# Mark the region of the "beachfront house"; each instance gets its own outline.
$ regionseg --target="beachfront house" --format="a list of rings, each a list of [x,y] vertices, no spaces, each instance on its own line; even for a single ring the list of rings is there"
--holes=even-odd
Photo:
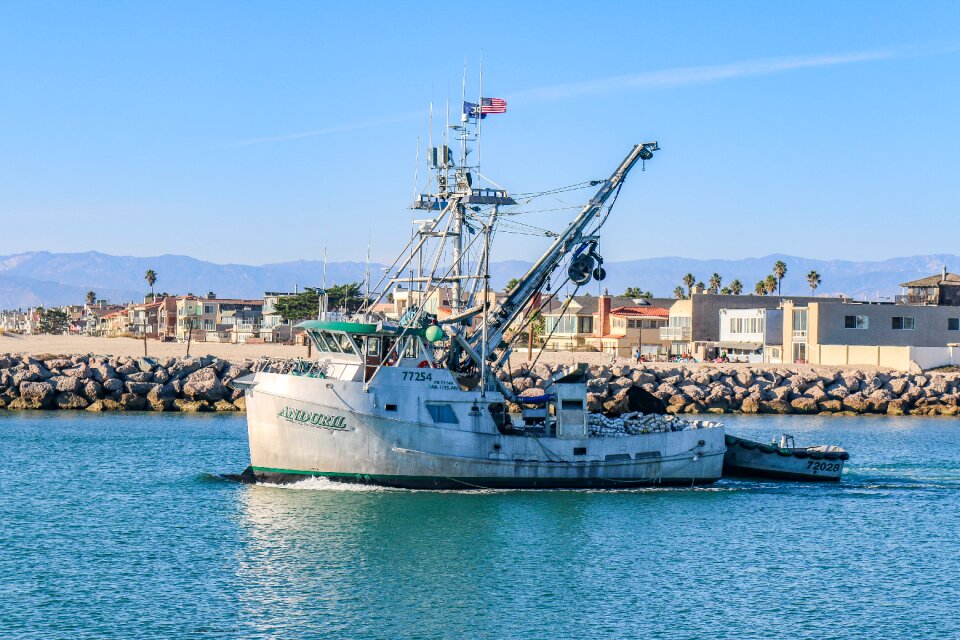
[[[262,314],[263,300],[231,299],[223,299],[211,296],[203,297],[186,296],[177,300],[177,339],[184,342],[192,332],[192,339],[214,342],[244,342],[251,338],[258,338]]]
[[[190,336],[195,340],[202,340],[207,331],[214,331],[216,322],[216,312],[214,303],[205,299],[190,295],[178,298],[176,308],[176,340],[183,342]]]
[[[960,306],[960,275],[947,272],[944,266],[941,273],[917,280],[900,284],[904,292],[895,298],[897,304],[933,306]]]
[[[783,313],[781,309],[752,308],[748,309],[732,309],[722,308],[719,312],[720,316],[718,345],[721,357],[725,357],[732,362],[771,363],[780,363],[782,359],[782,323]]]
[[[721,310],[748,309],[774,309],[781,308],[785,301],[790,300],[798,304],[805,304],[811,301],[840,301],[840,298],[827,298],[744,295],[716,294],[694,291],[689,298],[675,301],[669,309],[668,323],[661,331],[661,336],[669,345],[670,356],[686,356],[699,360],[711,360],[720,357],[725,350],[721,343]]]
[[[292,326],[290,322],[284,319],[276,309],[277,303],[282,299],[295,296],[297,293],[281,292],[265,292],[263,302],[259,337],[265,342],[286,342],[292,340]]]
[[[652,359],[666,355],[668,343],[661,339],[660,332],[667,323],[669,313],[667,307],[671,301],[660,299],[650,300],[608,295],[594,296],[585,295],[573,297],[563,301],[553,300],[543,309],[544,326],[543,335],[545,351],[599,351],[631,358],[638,348],[645,357]]]
[[[960,364],[960,306],[927,303],[915,305],[880,303],[825,301],[809,302],[804,305],[789,301],[784,304],[784,325],[783,330],[784,354],[791,362],[824,365],[875,365],[906,371]]]

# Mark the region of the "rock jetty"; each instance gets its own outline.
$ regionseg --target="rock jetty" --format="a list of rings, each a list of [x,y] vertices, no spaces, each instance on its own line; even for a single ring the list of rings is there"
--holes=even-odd
[[[960,380],[956,374],[918,374],[850,369],[818,369],[771,365],[750,367],[668,366],[659,365],[643,366],[618,365],[614,366],[593,366],[589,369],[588,392],[588,412],[622,417],[632,411],[630,389],[638,387],[662,401],[670,414],[722,414],[726,413],[813,414],[859,415],[864,414],[957,416],[960,402]],[[542,395],[547,379],[559,369],[559,365],[538,364],[531,369],[526,365],[501,373],[500,378],[520,395]]]
[[[240,411],[245,409],[243,393],[229,386],[233,379],[250,373],[254,362],[232,363],[209,356],[194,358],[168,358],[164,359],[94,356],[35,357],[20,355],[0,355],[0,408],[33,410],[46,409],[101,411]]]
[[[593,429],[670,429],[668,423],[643,423],[637,415],[637,387],[661,400],[669,414],[721,414],[725,413],[943,415],[960,415],[960,377],[956,374],[918,374],[851,369],[821,370],[776,365],[727,368],[696,365],[592,366],[588,372],[588,412],[622,419],[619,423],[593,424]],[[209,356],[190,358],[137,358],[88,355],[68,356],[33,356],[0,354],[0,409],[50,409],[100,411],[244,411],[244,395],[229,383],[255,369],[255,361],[232,362]],[[524,365],[500,372],[501,379],[519,395],[540,395],[560,365],[539,364],[533,367]]]

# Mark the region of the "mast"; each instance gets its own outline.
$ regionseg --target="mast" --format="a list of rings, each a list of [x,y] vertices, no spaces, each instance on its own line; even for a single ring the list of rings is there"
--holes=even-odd
[[[484,233],[484,238],[485,244],[483,253],[482,306],[484,315],[487,313],[489,304],[488,300],[490,275],[489,270],[490,248],[490,236],[498,211],[497,205],[494,205],[489,223],[485,226]],[[481,329],[482,333],[481,338],[481,356],[480,373],[481,397],[486,398],[488,361],[484,354],[488,353],[488,323],[483,321]]]

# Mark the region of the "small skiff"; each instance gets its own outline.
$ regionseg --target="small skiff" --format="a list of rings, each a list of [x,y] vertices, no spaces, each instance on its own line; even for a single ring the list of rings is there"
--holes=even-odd
[[[727,434],[725,438],[726,446],[722,472],[724,477],[762,477],[778,479],[804,481],[840,481],[845,462],[850,457],[848,452],[840,447],[832,445],[821,445],[806,447],[796,447],[792,435],[782,434],[779,444],[775,441],[766,444]]]

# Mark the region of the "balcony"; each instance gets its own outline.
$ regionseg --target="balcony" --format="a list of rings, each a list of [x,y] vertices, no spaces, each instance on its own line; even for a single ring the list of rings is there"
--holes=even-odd
[[[895,295],[895,304],[914,305],[933,305],[935,306],[939,304],[939,293],[926,294],[910,293],[905,295]]]
[[[669,326],[660,328],[660,339],[667,341],[690,341],[692,334],[692,328],[688,326]]]

